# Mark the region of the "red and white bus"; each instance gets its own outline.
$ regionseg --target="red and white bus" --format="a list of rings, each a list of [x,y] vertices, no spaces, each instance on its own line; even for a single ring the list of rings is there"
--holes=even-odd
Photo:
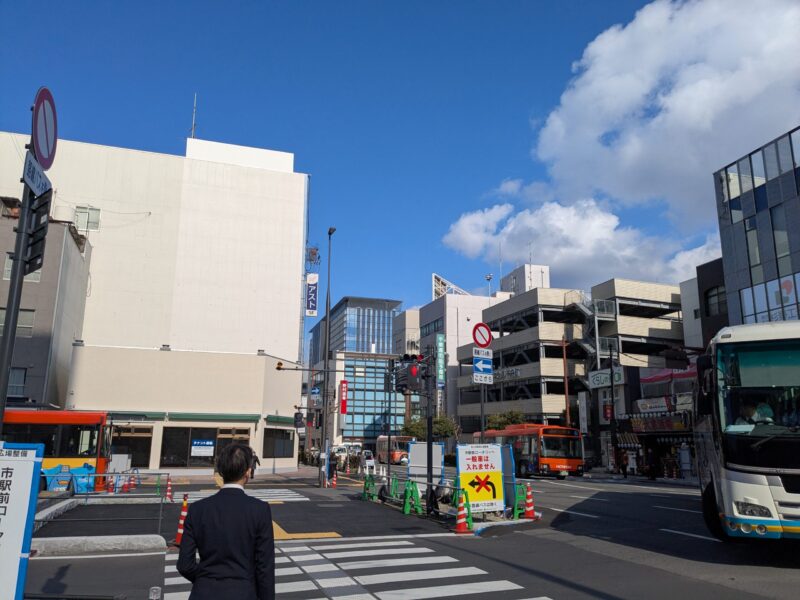
[[[409,436],[391,436],[391,451],[389,451],[388,445],[389,443],[388,436],[382,435],[377,438],[376,450],[377,458],[379,463],[387,463],[387,455],[390,455],[391,464],[401,464],[408,461],[408,446],[409,442],[415,441],[416,438]]]
[[[510,425],[501,430],[487,430],[483,436],[487,443],[509,444],[513,450],[517,473],[521,478],[533,475],[542,475],[555,476],[561,480],[568,475],[582,476],[584,469],[583,446],[580,431],[575,428],[538,424]],[[480,432],[475,432],[473,441],[478,444],[480,437]]]

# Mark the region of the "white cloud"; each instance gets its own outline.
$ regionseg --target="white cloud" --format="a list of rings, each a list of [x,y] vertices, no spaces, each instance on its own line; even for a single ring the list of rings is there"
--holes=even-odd
[[[502,181],[499,186],[492,191],[492,194],[498,196],[517,196],[522,188],[523,180],[521,179],[511,179],[507,178]]]
[[[719,238],[710,235],[703,245],[684,251],[679,241],[645,235],[637,229],[622,226],[618,217],[600,206],[596,201],[589,199],[567,205],[549,201],[535,208],[527,208],[512,214],[509,204],[496,205],[490,208],[462,215],[452,226],[443,241],[449,247],[471,258],[482,257],[493,265],[499,261],[499,250],[502,244],[503,259],[508,263],[527,262],[532,252],[534,261],[549,265],[553,273],[554,284],[562,287],[587,289],[593,285],[614,277],[676,283],[695,276],[695,266],[719,256]]]
[[[800,117],[800,2],[793,0],[697,0],[682,2],[658,0],[640,10],[628,25],[610,27],[589,44],[574,68],[576,75],[540,131],[534,156],[546,163],[559,197],[566,200],[597,195],[630,204],[662,198],[670,205],[670,216],[687,230],[701,230],[715,224],[712,172],[799,123]]]

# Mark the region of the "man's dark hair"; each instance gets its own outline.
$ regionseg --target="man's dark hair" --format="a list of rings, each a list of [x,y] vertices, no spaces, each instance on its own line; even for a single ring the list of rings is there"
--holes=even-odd
[[[245,474],[249,471],[252,464],[253,456],[253,451],[249,446],[242,444],[235,443],[227,446],[220,451],[216,461],[216,465],[217,471],[222,478],[224,483],[229,483],[236,482],[244,478]]]

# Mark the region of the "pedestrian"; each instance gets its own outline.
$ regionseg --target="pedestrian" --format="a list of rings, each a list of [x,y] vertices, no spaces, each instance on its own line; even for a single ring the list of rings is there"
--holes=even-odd
[[[250,473],[250,479],[253,480],[255,479],[255,475],[256,469],[260,464],[260,460],[256,454],[257,453],[253,452],[253,459],[251,464]]]
[[[656,479],[656,474],[657,464],[655,454],[652,448],[649,448],[647,452],[647,457],[648,473],[649,479],[655,481]]]
[[[623,450],[622,454],[621,467],[624,478],[627,479],[628,476],[629,460],[628,452]]]
[[[193,584],[189,600],[215,600],[221,598],[235,598],[239,600],[275,600],[275,565],[273,528],[269,504],[244,494],[253,462],[253,450],[247,445],[234,443],[223,448],[218,455],[216,468],[224,483],[221,490],[214,495],[196,502],[190,506],[185,521],[177,568],[178,572]]]

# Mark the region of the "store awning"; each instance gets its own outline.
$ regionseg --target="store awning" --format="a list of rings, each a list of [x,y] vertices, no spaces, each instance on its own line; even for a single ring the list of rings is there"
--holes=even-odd
[[[623,432],[625,433],[619,433],[617,437],[618,441],[618,447],[623,448],[628,448],[633,449],[642,447],[637,436],[635,433]]]

